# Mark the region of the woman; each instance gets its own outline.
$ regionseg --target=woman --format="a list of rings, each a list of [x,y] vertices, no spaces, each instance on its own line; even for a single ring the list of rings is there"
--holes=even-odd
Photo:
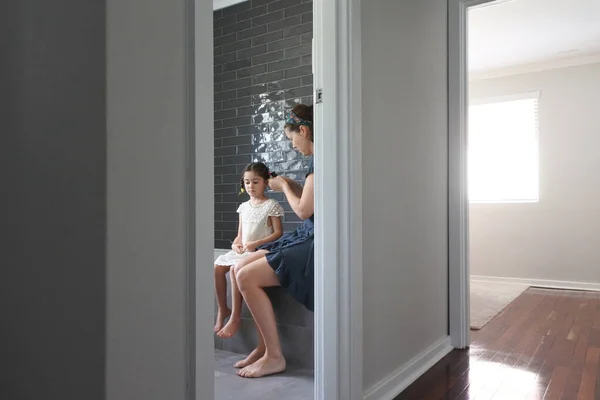
[[[259,334],[259,345],[246,359],[239,362],[234,366],[242,368],[237,374],[243,377],[255,378],[285,371],[286,363],[282,353],[273,308],[264,288],[278,286],[286,288],[291,295],[312,312],[314,304],[314,178],[312,162],[303,187],[288,177],[278,176],[269,180],[269,185],[273,191],[283,192],[293,210],[305,222],[294,231],[286,233],[277,241],[263,245],[253,254],[248,256],[234,267],[232,276],[242,294],[258,328]],[[291,111],[284,127],[285,133],[295,150],[305,155],[313,155],[313,106],[297,105]]]

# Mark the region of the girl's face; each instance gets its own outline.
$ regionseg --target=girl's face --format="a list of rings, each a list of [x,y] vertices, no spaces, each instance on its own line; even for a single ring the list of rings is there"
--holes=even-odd
[[[286,136],[292,143],[293,148],[297,151],[306,156],[312,155],[313,151],[313,143],[311,139],[311,133],[310,129],[305,126],[300,126],[298,131],[293,131],[288,128],[285,129]]]
[[[244,187],[249,196],[254,198],[257,197],[259,198],[263,196],[267,185],[267,182],[261,177],[253,171],[246,171],[244,174]]]

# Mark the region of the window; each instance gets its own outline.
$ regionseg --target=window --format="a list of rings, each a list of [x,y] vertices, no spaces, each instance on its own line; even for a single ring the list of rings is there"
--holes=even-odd
[[[468,145],[468,171],[469,201],[474,202],[536,202],[539,198],[539,167],[538,154],[539,150],[538,125],[538,93],[499,98],[471,103],[469,108]]]

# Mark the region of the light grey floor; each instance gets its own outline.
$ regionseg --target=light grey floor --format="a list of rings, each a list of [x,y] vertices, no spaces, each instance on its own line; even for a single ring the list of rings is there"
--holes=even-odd
[[[233,363],[243,358],[243,356],[235,353],[231,353],[220,350],[215,350],[215,358],[216,362],[214,375],[215,379],[215,400],[314,400],[313,390],[314,380],[314,374],[312,370],[301,369],[289,366],[285,373],[258,379],[247,379],[237,376]]]

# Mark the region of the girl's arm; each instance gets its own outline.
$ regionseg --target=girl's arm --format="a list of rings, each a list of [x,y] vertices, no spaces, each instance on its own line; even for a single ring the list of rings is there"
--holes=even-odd
[[[272,234],[260,240],[251,243],[253,248],[253,249],[247,251],[254,251],[258,247],[266,243],[272,242],[280,238],[283,234],[282,221],[281,217],[270,216],[271,223],[274,231]]]
[[[241,254],[243,252],[242,237],[242,218],[241,213],[239,216],[238,233],[232,244],[232,250],[233,250],[237,253]]]
[[[298,195],[294,189],[294,185],[290,184],[286,178],[282,188],[288,202],[297,216],[303,220],[310,218],[314,213],[314,173],[307,176],[305,184],[299,195]],[[298,184],[295,181],[294,184]]]

